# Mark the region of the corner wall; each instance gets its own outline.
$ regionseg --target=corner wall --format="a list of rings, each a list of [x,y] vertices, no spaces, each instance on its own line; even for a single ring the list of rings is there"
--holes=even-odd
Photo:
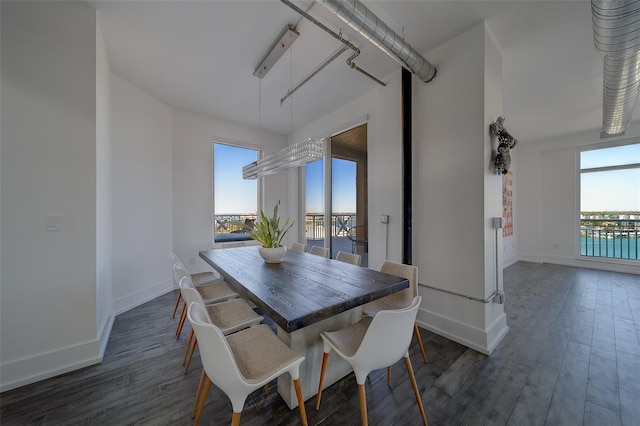
[[[96,31],[96,315],[97,335],[100,342],[100,358],[104,354],[114,319],[112,297],[112,233],[111,208],[112,202],[111,125],[110,66],[99,22],[97,22]]]
[[[267,155],[285,147],[286,137],[192,113],[173,109],[172,114],[173,125],[172,129],[173,149],[172,157],[173,177],[173,224],[173,250],[191,272],[210,270],[209,266],[199,258],[198,251],[210,249],[214,246],[213,239],[213,141],[260,149]],[[266,197],[258,208],[272,209],[275,203],[280,199],[283,206],[288,206],[287,181],[288,173],[279,173],[262,179]]]
[[[113,171],[112,182],[112,218],[113,236],[112,242],[113,292],[114,314],[119,314],[169,291],[174,287],[167,256],[173,249],[172,231],[172,109],[112,72],[111,76],[112,162]]]
[[[96,12],[91,6],[83,2],[1,2],[1,80],[2,90],[1,177],[2,207],[0,315],[0,390],[7,390],[100,361],[100,343],[97,338],[96,253],[97,249],[96,200]]]
[[[495,231],[491,227],[491,217],[502,216],[501,178],[490,168],[492,144],[488,126],[502,113],[501,52],[483,22],[427,54],[438,67],[438,76],[428,84],[418,84],[414,91],[414,142],[415,146],[414,223],[414,260],[420,271],[420,293],[424,298],[417,320],[426,328],[484,353],[490,353],[508,330],[502,305],[472,300],[449,292],[481,299],[489,297],[502,277],[502,235],[497,243],[500,249],[496,255]]]
[[[602,258],[585,260],[578,256],[579,202],[577,195],[579,180],[576,163],[578,150],[584,147],[625,140],[637,142],[640,138],[640,121],[636,120],[629,126],[624,136],[600,140],[600,130],[595,130],[547,141],[520,145],[514,151],[518,166],[518,193],[516,217],[518,225],[518,255],[520,260],[542,263],[542,262],[597,269],[640,274],[640,267],[637,262]],[[640,109],[636,108],[636,115],[640,115]]]

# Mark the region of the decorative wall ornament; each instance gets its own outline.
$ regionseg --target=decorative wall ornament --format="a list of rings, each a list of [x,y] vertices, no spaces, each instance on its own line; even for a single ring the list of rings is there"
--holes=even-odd
[[[516,146],[517,140],[505,129],[503,124],[506,119],[503,117],[498,117],[495,123],[490,124],[490,132],[497,137],[498,143],[497,152],[495,158],[494,165],[498,174],[504,175],[508,173],[511,163],[511,159],[510,150]]]
[[[508,171],[508,173],[502,176],[503,181],[502,185],[503,201],[503,217],[504,221],[503,232],[503,237],[507,237],[513,235],[513,171]]]

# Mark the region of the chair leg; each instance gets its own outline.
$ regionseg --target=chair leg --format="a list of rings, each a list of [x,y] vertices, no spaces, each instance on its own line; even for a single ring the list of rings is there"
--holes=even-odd
[[[299,408],[301,419],[301,421],[303,426],[307,426],[308,425],[304,401],[299,380],[300,379],[297,379],[293,381],[296,393]]]
[[[268,383],[264,385],[264,389],[265,395],[269,395],[269,385]]]
[[[205,378],[206,374],[204,370],[204,368],[202,371],[195,398],[194,403],[191,414],[191,418],[195,417],[196,410],[198,403],[200,394]]]
[[[188,371],[197,343],[197,337],[195,336],[194,335],[193,340],[191,347],[190,354],[187,361],[184,372],[185,376],[188,372]]]
[[[231,426],[239,426],[240,424],[241,413],[238,413],[234,412],[232,418]]]
[[[182,365],[184,366],[189,352],[189,348],[190,348],[194,333],[194,332],[193,328],[191,328],[186,346],[185,347],[185,351],[183,357]]]
[[[426,416],[421,399],[416,381],[411,362],[408,356],[404,358],[406,367],[411,381],[417,403],[422,417],[423,423],[426,426],[428,426]]]
[[[185,321],[186,319],[187,311],[186,306],[186,302],[184,302],[183,305],[181,316],[177,327],[176,334],[177,338],[179,338],[182,329]]]
[[[422,355],[425,365],[427,362],[427,357],[424,348],[419,330],[419,328],[416,322],[414,322],[414,333],[416,336]]]
[[[366,395],[365,388],[364,384],[358,384],[359,397],[360,401],[361,417],[361,422],[362,426],[368,426],[367,408],[366,403]]]
[[[388,386],[391,386],[391,380],[392,368],[393,367],[389,366],[387,368],[387,382]]]
[[[206,377],[205,381],[204,389],[202,390],[201,395],[200,401],[196,417],[194,421],[194,426],[197,426],[200,420],[202,413],[211,384],[212,383],[205,373],[205,377]]]
[[[181,299],[181,293],[182,292],[178,291],[178,295],[177,298],[172,315],[172,318],[174,318],[177,311],[178,306]]]
[[[320,410],[319,409],[322,393],[322,388],[325,376],[327,361],[328,361],[329,353],[324,352],[326,353],[323,354],[323,359],[322,363],[321,372],[318,390],[317,394],[316,409],[316,410]]]

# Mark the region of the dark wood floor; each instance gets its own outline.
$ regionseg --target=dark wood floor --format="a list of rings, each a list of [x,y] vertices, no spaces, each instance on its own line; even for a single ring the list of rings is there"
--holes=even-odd
[[[422,329],[422,336],[430,362],[425,366],[414,343],[411,348],[411,357],[430,425],[640,425],[640,276],[567,267],[519,262],[505,270],[506,309],[510,331],[490,358]],[[196,354],[189,375],[182,375],[181,361],[187,333],[178,341],[174,336],[176,319],[169,318],[176,293],[172,292],[117,317],[103,362],[97,365],[0,394],[0,424],[5,425],[190,425],[189,414],[200,373],[200,360]],[[384,371],[374,372],[367,386],[370,425],[420,425],[421,421],[406,373],[401,363],[394,367],[393,387],[387,387]],[[310,425],[357,425],[360,417],[357,391],[353,374],[324,391],[321,411],[314,410],[315,397],[306,402]],[[289,411],[273,388],[269,397],[259,390],[249,397],[242,416],[242,425],[294,425],[299,423],[298,410]],[[201,424],[230,424],[232,406],[222,392],[212,386]]]

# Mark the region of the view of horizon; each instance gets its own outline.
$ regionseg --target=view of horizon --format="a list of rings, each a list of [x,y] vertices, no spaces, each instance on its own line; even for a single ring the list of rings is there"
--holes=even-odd
[[[580,152],[580,162],[582,171],[580,182],[580,212],[613,212],[640,211],[640,168],[588,172],[584,172],[585,169],[640,163],[640,143],[616,147]],[[242,167],[257,160],[258,150],[214,143],[214,181],[226,183],[215,187],[215,214],[257,214],[257,181],[242,179]],[[333,212],[356,212],[356,171],[355,162],[333,158],[332,162],[333,184]],[[307,182],[306,187],[306,212],[324,214],[323,184],[323,160],[319,160],[306,165]],[[244,197],[240,194],[253,194]]]
[[[640,168],[627,168],[629,169],[583,172],[587,169],[634,164],[640,163],[640,144],[627,145],[581,152],[580,157],[581,176],[580,183],[580,211],[640,211]]]

